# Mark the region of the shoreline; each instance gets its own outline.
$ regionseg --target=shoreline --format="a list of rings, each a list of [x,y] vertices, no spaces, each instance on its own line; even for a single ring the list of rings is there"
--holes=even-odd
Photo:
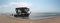
[[[17,19],[13,18],[13,19],[9,17],[5,16],[0,16],[0,23],[60,23],[60,16],[55,17],[53,18],[49,18],[36,20],[24,19]]]

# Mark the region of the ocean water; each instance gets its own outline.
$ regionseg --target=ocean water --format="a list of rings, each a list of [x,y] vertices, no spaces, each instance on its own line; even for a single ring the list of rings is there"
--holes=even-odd
[[[34,20],[40,19],[51,18],[55,17],[60,16],[60,13],[32,13],[29,15],[29,19]],[[13,14],[7,13],[1,13],[0,16],[11,16]]]
[[[30,19],[35,20],[40,19],[51,18],[55,17],[60,16],[60,13],[32,13],[29,17]]]

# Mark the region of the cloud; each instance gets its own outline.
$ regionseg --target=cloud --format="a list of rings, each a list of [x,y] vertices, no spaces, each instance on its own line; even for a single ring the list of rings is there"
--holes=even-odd
[[[20,4],[16,2],[12,2],[7,5],[12,6],[18,6]]]
[[[1,5],[0,7],[1,9]]]
[[[33,4],[22,2],[17,3],[19,2],[10,2],[12,3],[8,3],[7,5],[1,5],[0,7],[6,8],[7,7],[14,7],[12,6],[21,7],[28,7],[32,5]]]
[[[13,6],[23,7],[27,7],[31,6],[31,4],[23,2],[18,2],[20,3],[14,2],[12,2],[8,5]]]
[[[31,6],[31,4],[23,2],[11,2],[5,5],[0,5],[0,10],[2,10],[4,12],[15,12],[15,8],[17,7],[21,7],[22,5],[30,7],[28,6]]]

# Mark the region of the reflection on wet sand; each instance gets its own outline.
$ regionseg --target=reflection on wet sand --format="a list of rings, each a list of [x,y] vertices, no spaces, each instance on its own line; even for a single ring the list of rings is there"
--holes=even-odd
[[[18,18],[14,18],[7,16],[0,16],[0,23],[60,23],[60,17],[51,18],[45,19],[34,20],[26,19]]]

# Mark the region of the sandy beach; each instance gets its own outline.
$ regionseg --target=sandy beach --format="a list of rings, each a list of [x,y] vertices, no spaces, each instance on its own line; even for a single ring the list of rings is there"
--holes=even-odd
[[[6,16],[0,16],[0,23],[60,23],[60,17],[51,18],[45,19],[36,20],[24,19],[17,19]]]

